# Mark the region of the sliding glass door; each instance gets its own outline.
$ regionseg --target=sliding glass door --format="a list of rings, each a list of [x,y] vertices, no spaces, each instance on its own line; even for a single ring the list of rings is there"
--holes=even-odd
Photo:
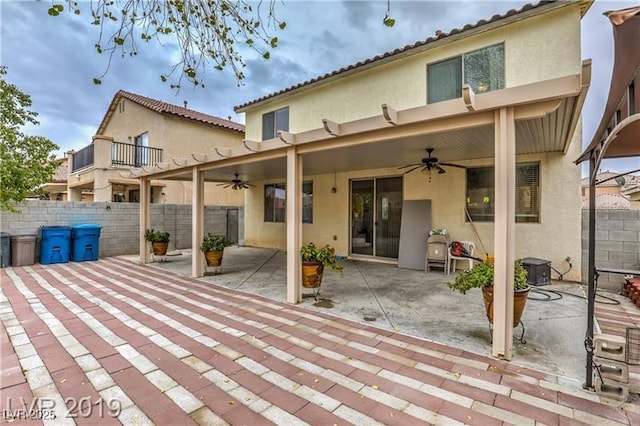
[[[371,256],[386,258],[398,258],[401,213],[402,207],[402,178],[398,177],[357,180],[351,181],[351,254]]]

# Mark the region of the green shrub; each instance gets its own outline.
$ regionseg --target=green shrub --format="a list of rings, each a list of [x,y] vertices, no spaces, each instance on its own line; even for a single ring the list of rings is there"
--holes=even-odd
[[[449,282],[447,285],[450,289],[458,291],[464,295],[469,290],[473,288],[493,287],[494,283],[494,265],[487,262],[483,262],[474,266],[472,269],[464,271],[458,274],[453,282]],[[527,272],[522,265],[521,260],[516,260],[514,264],[514,290],[524,289],[528,286],[527,277]]]
[[[219,251],[225,250],[224,248],[233,244],[226,236],[221,234],[217,234],[207,233],[204,237],[200,249],[202,252]]]
[[[169,232],[160,231],[156,231],[153,229],[147,229],[144,236],[146,241],[153,242],[169,242],[170,238],[170,236]]]
[[[335,253],[335,249],[327,245],[325,247],[321,248],[316,247],[314,243],[312,242],[301,248],[300,253],[303,261],[319,261],[324,267],[329,267],[335,271],[340,273],[343,269],[343,266],[339,263],[339,259]]]

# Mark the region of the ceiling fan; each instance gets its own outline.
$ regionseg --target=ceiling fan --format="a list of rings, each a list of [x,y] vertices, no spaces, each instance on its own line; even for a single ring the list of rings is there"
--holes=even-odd
[[[449,163],[438,162],[438,157],[432,157],[431,155],[435,148],[425,148],[428,156],[423,158],[420,163],[415,164],[411,164],[399,167],[400,170],[405,169],[409,169],[402,174],[406,174],[405,175],[415,170],[422,169],[421,171],[424,173],[429,173],[433,170],[437,170],[438,174],[443,174],[447,171],[441,166],[455,167],[465,169],[467,168],[465,166]]]
[[[221,183],[217,184],[217,186],[221,186],[225,188],[231,188],[234,190],[247,189],[253,185],[250,184],[239,179],[239,175],[238,173],[234,173],[234,179],[227,183]]]

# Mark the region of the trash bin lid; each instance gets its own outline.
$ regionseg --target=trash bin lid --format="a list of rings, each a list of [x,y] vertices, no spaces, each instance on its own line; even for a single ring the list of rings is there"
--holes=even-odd
[[[37,237],[34,235],[15,235],[10,237],[12,241],[22,240],[26,241],[30,240],[35,241]]]
[[[102,226],[98,224],[89,223],[86,223],[82,224],[75,224],[71,225],[71,228],[74,229],[93,229],[97,228],[101,230]]]
[[[550,264],[551,262],[552,261],[536,258],[529,257],[521,260],[522,264],[525,265],[536,266]]]

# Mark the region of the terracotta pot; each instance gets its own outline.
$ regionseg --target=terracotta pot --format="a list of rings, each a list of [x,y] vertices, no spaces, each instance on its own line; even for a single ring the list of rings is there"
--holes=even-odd
[[[216,267],[221,265],[222,260],[224,251],[220,250],[221,251],[208,251],[204,253],[207,264],[207,266],[212,267]]]
[[[530,287],[520,290],[514,290],[514,309],[513,328],[517,327],[520,322],[526,303]],[[493,287],[482,287],[483,296],[487,317],[490,323],[493,324]]]
[[[153,254],[155,255],[162,256],[166,255],[168,247],[169,242],[152,242]]]
[[[320,286],[322,279],[324,267],[323,267],[322,263],[315,261],[302,261],[302,283],[303,287],[308,288],[316,288]]]

